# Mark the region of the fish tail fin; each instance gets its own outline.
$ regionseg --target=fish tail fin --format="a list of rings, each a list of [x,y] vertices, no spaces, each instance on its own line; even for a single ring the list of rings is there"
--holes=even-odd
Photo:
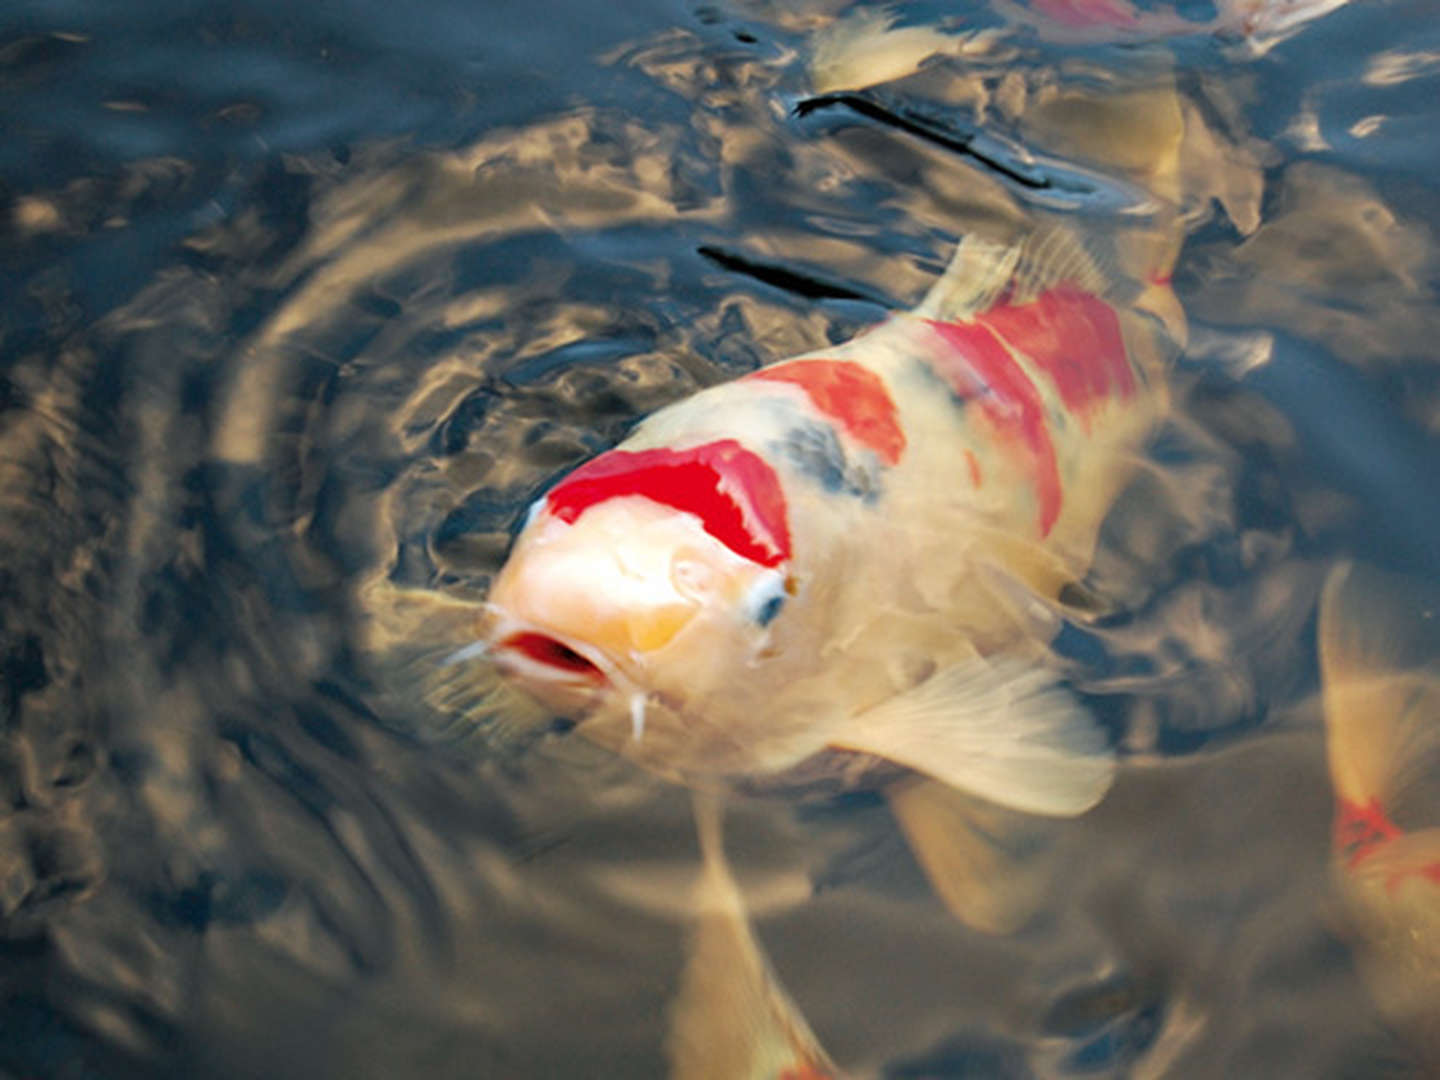
[[[892,787],[887,793],[888,803],[936,894],[956,918],[971,928],[990,934],[1007,934],[1022,928],[1037,911],[1051,884],[1050,861],[1043,858],[1057,827],[1056,821],[1007,810],[935,781],[924,779]]]
[[[1357,565],[1342,565],[1331,572],[1321,596],[1319,638],[1328,757],[1337,799],[1358,808],[1376,804],[1389,810],[1428,783],[1433,789],[1440,748],[1440,598],[1426,596],[1421,583]]]

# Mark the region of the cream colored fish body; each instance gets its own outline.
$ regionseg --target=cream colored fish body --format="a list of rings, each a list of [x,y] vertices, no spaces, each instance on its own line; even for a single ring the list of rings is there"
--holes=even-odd
[[[692,781],[772,776],[832,749],[883,758],[1020,809],[1073,814],[1096,802],[1109,780],[1112,764],[1090,720],[1030,662],[1048,624],[1044,607],[1087,566],[1101,521],[1166,401],[1162,368],[1165,340],[1157,319],[1101,298],[1079,250],[1048,238],[1012,248],[967,240],[951,270],[916,312],[892,318],[851,342],[772,365],[736,382],[710,388],[650,416],[622,444],[563,478],[537,506],[493,588],[486,634],[497,662],[543,702],[578,719],[583,734],[662,773]]]

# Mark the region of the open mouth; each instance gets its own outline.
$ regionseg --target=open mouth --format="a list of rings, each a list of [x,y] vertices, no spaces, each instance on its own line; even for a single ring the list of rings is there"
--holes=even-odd
[[[549,635],[534,631],[522,631],[505,637],[496,644],[495,651],[497,655],[524,660],[525,667],[539,672],[599,684],[607,679],[601,668],[584,655],[562,641]]]

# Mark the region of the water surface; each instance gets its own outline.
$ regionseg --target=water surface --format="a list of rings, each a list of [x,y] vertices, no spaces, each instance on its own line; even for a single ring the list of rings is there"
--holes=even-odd
[[[499,721],[472,728],[386,681],[375,655],[398,589],[480,598],[526,505],[563,469],[618,440],[638,416],[695,389],[852,333],[922,295],[961,232],[1028,194],[988,162],[844,105],[795,114],[813,88],[811,35],[842,10],[836,3],[394,4],[15,3],[0,18],[0,551],[0,1076],[660,1077],[696,856],[686,796],[574,740]],[[946,58],[868,98],[950,129],[1019,136],[997,103],[1048,81],[1098,89],[1163,60],[1228,148],[1175,273],[1195,334],[1177,375],[1181,411],[1154,451],[1159,464],[1115,512],[1098,572],[1129,583],[1118,611],[1060,636],[1075,678],[1128,754],[1116,792],[1063,837],[1064,889],[1025,933],[997,940],[964,929],[934,899],[878,799],[752,800],[733,809],[729,845],[775,967],[834,1057],[858,1076],[1423,1076],[1359,984],[1326,879],[1331,805],[1316,714],[1313,603],[1326,565],[1353,556],[1430,581],[1440,576],[1435,285],[1440,21],[1419,1],[1343,6],[1261,52],[1222,34],[1169,35],[1159,44],[1013,28],[1009,54]],[[905,22],[958,30],[1012,26],[1013,13],[981,5],[918,4]],[[1061,208],[1103,217],[1105,187]]]

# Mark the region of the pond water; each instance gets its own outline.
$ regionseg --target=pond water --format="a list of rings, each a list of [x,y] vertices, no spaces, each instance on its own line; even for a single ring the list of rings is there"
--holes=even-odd
[[[966,929],[935,898],[878,796],[742,799],[730,807],[726,842],[759,936],[797,1007],[847,1075],[895,1077],[1427,1075],[1427,1065],[1366,995],[1329,881],[1331,795],[1316,697],[1315,602],[1328,566],[1356,558],[1427,584],[1440,577],[1440,387],[1433,237],[1440,224],[1440,20],[1423,0],[1258,8],[1067,3],[906,5],[902,25],[939,28],[951,43],[913,75],[867,87],[816,66],[816,35],[854,10],[833,0],[282,4],[12,2],[0,16],[0,676],[0,1077],[662,1077],[697,850],[687,794],[562,733],[417,693],[385,658],[407,644],[394,613],[408,589],[480,600],[527,506],[563,470],[617,441],[644,412],[769,361],[843,339],[922,296],[960,234],[1011,204],[1105,223],[1118,188],[1029,184],[1027,104],[1055,86],[1086,97],[1164,69],[1210,135],[1188,171],[1187,240],[1174,273],[1192,344],[1176,369],[1176,415],[1107,528],[1095,580],[1124,582],[1117,608],[1059,635],[1067,672],[1123,749],[1112,795],[1057,841],[1058,886],[1029,927],[1001,938]],[[1052,179],[1090,176],[1084,126],[1035,167]],[[797,110],[822,88],[854,94]]]

